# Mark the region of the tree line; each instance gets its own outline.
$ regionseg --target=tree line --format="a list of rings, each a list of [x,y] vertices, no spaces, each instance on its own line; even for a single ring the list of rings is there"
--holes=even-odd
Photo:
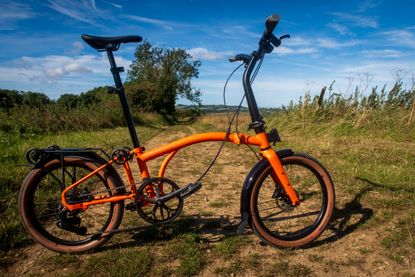
[[[193,87],[191,82],[193,78],[198,78],[199,73],[200,61],[194,59],[183,49],[177,48],[171,49],[167,49],[156,46],[147,41],[136,48],[135,58],[128,71],[125,86],[125,90],[131,107],[140,111],[161,113],[171,115],[175,113],[176,101],[180,96],[196,104],[200,104],[201,91]],[[57,100],[51,100],[48,96],[41,92],[23,91],[0,89],[0,108],[4,111],[9,111],[16,107],[28,107],[41,109],[49,105],[57,105],[69,109],[73,109],[79,107],[88,107],[106,101],[118,101],[117,97],[110,98],[105,96],[106,88],[98,87],[78,95],[69,93],[62,94]]]

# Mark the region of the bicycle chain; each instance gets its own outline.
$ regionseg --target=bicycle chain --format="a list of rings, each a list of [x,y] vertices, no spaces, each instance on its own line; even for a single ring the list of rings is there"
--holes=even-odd
[[[168,224],[149,224],[145,225],[138,225],[128,226],[123,228],[119,228],[111,230],[103,231],[99,231],[91,235],[94,236],[100,236],[106,234],[114,234],[126,232],[136,231],[140,230],[154,226],[160,227]],[[94,193],[90,193],[92,197],[101,193],[106,193],[110,192],[114,194],[116,194],[120,192],[123,188],[117,188],[114,190],[107,190],[95,191]],[[130,192],[126,192],[126,194],[132,193]]]
[[[93,236],[98,236],[105,234],[115,234],[125,232],[127,232],[139,230],[151,227],[152,226],[158,226],[156,225],[147,225],[145,226],[137,225],[135,226],[128,226],[123,228],[119,228],[111,230],[105,231],[100,231],[93,234]]]

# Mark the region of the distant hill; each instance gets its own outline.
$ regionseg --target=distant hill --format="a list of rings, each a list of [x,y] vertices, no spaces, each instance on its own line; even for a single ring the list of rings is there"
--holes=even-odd
[[[234,111],[239,107],[237,106],[227,106],[227,110],[225,106],[226,105],[201,105],[201,106],[197,108],[203,113],[222,113],[227,111]],[[185,110],[190,109],[194,109],[197,107],[193,105],[186,105],[180,104],[175,106],[177,107],[175,108]],[[279,110],[279,108],[259,108],[262,113],[268,112],[275,111]],[[242,106],[240,110],[242,112],[249,112],[248,108],[244,106]]]

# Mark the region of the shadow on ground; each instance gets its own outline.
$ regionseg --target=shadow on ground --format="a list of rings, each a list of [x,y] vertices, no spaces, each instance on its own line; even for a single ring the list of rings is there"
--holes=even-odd
[[[228,216],[212,217],[204,217],[197,215],[190,216],[186,216],[182,217],[168,225],[162,226],[144,226],[137,231],[124,234],[124,236],[128,236],[132,239],[125,242],[111,244],[112,241],[96,250],[98,252],[105,251],[111,249],[127,248],[130,247],[143,245],[171,240],[184,234],[193,233],[203,235],[201,239],[202,241],[211,243],[220,241],[227,237],[235,234],[238,226],[239,220],[231,220]]]
[[[213,217],[204,217],[197,215],[193,215],[180,218],[167,226],[159,227],[149,226],[144,228],[140,231],[133,234],[130,241],[101,247],[98,251],[104,251],[107,249],[129,247],[136,245],[143,245],[156,242],[167,241],[186,233],[194,233],[203,235],[202,241],[207,242],[217,242],[222,240],[226,237],[235,234],[240,220],[231,219],[227,216]],[[354,232],[360,226],[364,224],[373,217],[373,209],[363,206],[360,199],[371,190],[382,189],[390,190],[391,188],[387,185],[376,183],[364,178],[356,177],[357,180],[368,184],[362,189],[349,201],[345,203],[343,208],[335,208],[332,220],[327,228],[331,234],[308,245],[303,248],[312,248],[337,241]],[[248,227],[246,232],[251,232]]]

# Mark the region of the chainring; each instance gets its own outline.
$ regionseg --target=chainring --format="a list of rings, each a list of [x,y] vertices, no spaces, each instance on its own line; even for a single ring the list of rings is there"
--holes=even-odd
[[[169,223],[179,216],[183,208],[184,200],[179,196],[173,198],[164,202],[158,201],[159,198],[175,191],[179,189],[178,185],[172,181],[166,178],[156,177],[158,178],[151,178],[145,181],[138,189],[136,202],[137,213],[146,221],[152,224],[164,224]]]

